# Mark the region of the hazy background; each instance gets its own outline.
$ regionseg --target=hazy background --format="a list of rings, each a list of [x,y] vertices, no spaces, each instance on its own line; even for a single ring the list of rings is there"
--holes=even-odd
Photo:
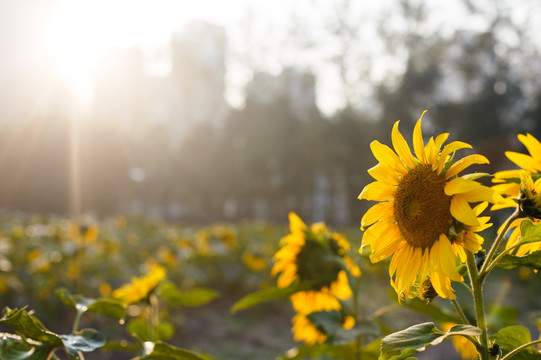
[[[365,171],[376,163],[368,147],[374,138],[390,145],[390,128],[397,119],[406,138],[411,139],[411,128],[423,110],[428,109],[423,128],[426,136],[446,131],[455,139],[469,142],[493,163],[482,171],[493,171],[509,164],[503,150],[523,151],[516,139],[517,132],[529,132],[541,139],[541,3],[534,0],[495,1],[469,0],[451,2],[392,0],[374,2],[346,0],[245,1],[106,1],[0,0],[0,207],[10,210],[80,214],[139,213],[171,221],[203,222],[255,218],[286,222],[288,211],[296,211],[308,221],[324,220],[336,224],[358,224],[361,214],[360,189],[371,180]]]

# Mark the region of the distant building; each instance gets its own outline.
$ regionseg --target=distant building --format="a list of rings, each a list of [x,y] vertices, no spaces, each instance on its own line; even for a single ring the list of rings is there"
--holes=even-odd
[[[96,118],[115,123],[122,128],[138,126],[138,133],[144,133],[148,127],[160,125],[167,128],[171,150],[175,151],[193,125],[205,122],[220,124],[229,114],[230,108],[224,98],[225,82],[225,65],[226,35],[223,27],[200,22],[188,23],[181,31],[173,35],[171,44],[172,54],[170,75],[163,77],[151,76],[146,73],[144,53],[137,49],[118,49],[111,52],[101,63],[96,74],[94,107]]]
[[[251,83],[248,84],[246,89],[247,99],[260,103],[270,103],[274,102],[279,98],[285,97],[292,112],[301,120],[306,120],[313,115],[314,110],[316,110],[315,77],[314,75],[292,68],[285,68],[277,77],[267,73],[257,73]]]

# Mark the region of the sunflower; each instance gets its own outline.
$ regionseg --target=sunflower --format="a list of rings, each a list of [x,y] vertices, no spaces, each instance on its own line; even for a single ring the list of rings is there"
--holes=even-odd
[[[334,233],[329,233],[324,223],[315,223],[309,229],[295,213],[291,212],[289,216],[290,226],[290,233],[281,240],[279,249],[274,256],[275,263],[271,271],[273,277],[279,274],[277,282],[279,288],[287,287],[296,281],[310,283],[313,290],[323,293],[328,293],[341,299],[346,299],[352,296],[346,271],[356,277],[360,276],[360,270],[346,254],[350,248],[349,242],[341,235]]]
[[[494,174],[493,182],[498,184],[492,187],[499,193],[506,196],[505,201],[492,207],[492,211],[504,208],[517,206],[517,201],[520,197],[531,200],[534,206],[541,205],[540,195],[537,195],[541,185],[539,179],[541,176],[541,144],[535,137],[530,134],[524,135],[519,133],[518,139],[527,149],[531,155],[509,151],[505,152],[506,157],[520,168],[520,169],[501,171]]]
[[[148,296],[166,276],[166,270],[161,266],[154,264],[148,274],[142,277],[136,278],[132,278],[131,284],[126,284],[117,289],[114,290],[112,294],[113,298],[119,299],[124,303],[128,305],[136,303]]]
[[[315,312],[341,310],[342,306],[339,300],[348,300],[353,294],[349,284],[348,275],[358,277],[362,274],[350,257],[346,255],[350,248],[348,240],[337,233],[330,233],[323,223],[315,223],[309,229],[295,213],[289,213],[290,233],[283,238],[280,243],[281,248],[277,251],[274,257],[275,263],[271,271],[273,277],[279,274],[277,284],[279,288],[285,288],[296,282],[307,283],[311,288],[307,291],[299,291],[291,295],[290,299],[296,314],[292,320],[292,330],[295,341],[303,341],[310,345],[324,342],[328,335],[314,325],[307,316]],[[354,318],[345,316],[343,326],[346,330],[354,325]]]
[[[329,293],[323,293],[315,291],[304,291],[293,294],[290,298],[294,309],[296,313],[292,320],[292,330],[295,341],[302,341],[309,345],[313,345],[317,343],[322,343],[327,339],[328,335],[324,330],[316,327],[307,316],[313,313],[323,311],[331,311],[335,310],[340,311],[342,307],[338,299]],[[352,328],[355,324],[355,319],[351,316],[347,315],[343,315],[342,323],[342,327],[347,330]]]
[[[307,316],[312,313],[320,311],[324,311],[341,310],[341,305],[337,298],[328,292],[308,291],[302,291],[289,296],[296,314],[292,320],[292,332],[295,341],[303,341],[310,346],[317,343],[323,343],[327,338],[327,334],[323,330],[319,329],[309,320]]]
[[[501,195],[475,181],[475,176],[456,176],[472,164],[485,164],[489,161],[482,155],[472,154],[453,163],[454,151],[472,147],[467,143],[455,141],[443,146],[448,137],[448,133],[441,134],[424,144],[421,128],[423,114],[414,127],[413,142],[414,156],[398,128],[399,122],[395,122],[392,131],[392,143],[395,151],[377,141],[371,143],[371,149],[379,164],[367,171],[376,180],[364,187],[358,199],[379,201],[365,213],[361,221],[361,229],[368,228],[363,235],[361,251],[366,245],[371,247],[371,262],[377,262],[392,256],[389,269],[392,285],[401,299],[405,297],[414,298],[417,294],[417,285],[429,281],[438,295],[444,298],[455,299],[450,281],[464,281],[457,269],[457,262],[465,260],[465,250],[475,252],[481,249],[483,238],[475,233],[489,227],[488,218],[479,216],[486,205],[481,204],[473,209],[469,203],[500,201]]]
[[[522,218],[516,219],[512,222],[509,228],[510,234],[506,246],[508,248],[514,245],[519,241],[520,235],[520,225],[524,217],[529,217],[534,224],[538,223],[541,216],[541,144],[535,137],[530,134],[518,134],[518,140],[528,149],[530,155],[509,151],[505,153],[509,160],[519,167],[520,169],[501,171],[494,174],[493,182],[498,183],[492,187],[498,193],[505,196],[505,202],[493,206],[491,210],[496,210],[518,206],[521,212]],[[518,248],[515,253],[517,255],[523,255],[537,250],[541,250],[541,243],[537,242],[523,245]]]

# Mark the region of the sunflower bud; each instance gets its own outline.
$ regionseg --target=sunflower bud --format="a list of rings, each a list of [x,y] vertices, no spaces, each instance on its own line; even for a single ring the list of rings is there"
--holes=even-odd
[[[538,174],[534,175],[525,171],[521,171],[520,174],[521,181],[520,186],[520,192],[518,200],[518,205],[523,214],[528,217],[537,219],[541,219],[541,190],[541,179]],[[538,178],[534,181],[533,177]]]

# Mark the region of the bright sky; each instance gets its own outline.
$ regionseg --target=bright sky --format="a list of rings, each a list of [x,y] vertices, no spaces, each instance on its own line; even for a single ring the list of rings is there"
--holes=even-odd
[[[294,65],[305,62],[310,65],[304,67],[318,72],[318,103],[324,112],[329,113],[344,104],[335,72],[324,65],[325,52],[316,54],[308,52],[303,57],[289,50],[287,42],[287,32],[294,17],[308,28],[311,37],[323,41],[330,53],[337,48],[323,33],[323,25],[340,2],[336,0],[188,0],[56,0],[56,6],[52,12],[49,46],[63,75],[70,79],[74,90],[83,94],[89,92],[91,70],[101,56],[108,48],[137,46],[151,54],[167,47],[172,33],[181,29],[183,24],[194,18],[225,26],[229,34],[229,46],[246,53],[251,49],[241,49],[253,45],[251,59],[262,70],[278,73],[284,62]],[[433,13],[431,26],[448,29],[450,34],[456,28],[453,24],[466,28],[485,27],[484,21],[468,17],[464,7],[434,0],[426,2]],[[367,24],[366,29],[375,23],[376,16],[396,7],[396,1],[386,0],[371,2],[353,0],[352,18]],[[240,69],[231,65],[226,81],[230,85],[225,97],[234,105],[242,102],[238,90],[250,77]],[[520,3],[530,6],[515,7],[508,1],[499,1],[500,7],[513,9],[513,16],[518,16],[520,22],[540,8],[533,2],[524,0]],[[378,46],[374,42],[376,28],[372,26],[372,30],[363,31],[361,39],[371,51],[378,52]],[[371,69],[375,78],[381,77],[391,68],[397,69],[400,65],[381,60],[379,69]],[[253,22],[247,25],[254,33],[244,33],[239,24],[249,19]],[[400,21],[394,22],[390,18],[389,27],[401,28]],[[491,0],[478,0],[473,3],[491,5]],[[247,39],[253,41],[247,45],[243,43]]]

